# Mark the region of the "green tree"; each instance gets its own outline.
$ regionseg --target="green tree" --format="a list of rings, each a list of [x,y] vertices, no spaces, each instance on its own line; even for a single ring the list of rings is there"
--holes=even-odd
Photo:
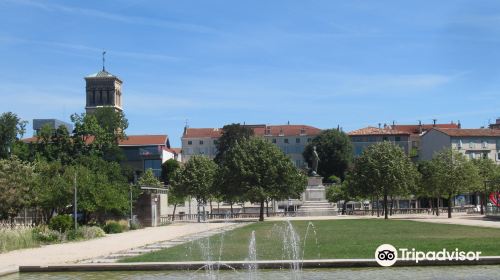
[[[347,182],[349,182],[345,180],[343,184],[337,184],[329,186],[326,190],[326,197],[329,202],[335,203],[339,203],[340,201],[344,201],[342,209],[342,214],[346,213],[347,202],[351,200],[351,196],[347,187]]]
[[[164,183],[164,184],[169,185],[174,175],[176,170],[180,168],[180,164],[177,160],[173,159],[169,159],[162,164],[161,174],[161,178]]]
[[[162,187],[163,185],[155,176],[153,170],[150,168],[148,168],[142,175],[137,182],[138,186],[142,186],[158,188]]]
[[[215,177],[217,173],[217,165],[207,157],[197,155],[191,157],[186,164],[177,171],[171,183],[174,187],[174,190],[187,196],[194,197],[199,205],[207,203],[213,194]]]
[[[481,194],[481,214],[485,213],[484,212],[484,207],[487,197],[487,195],[491,192],[497,191],[499,187],[500,183],[500,167],[495,162],[490,159],[480,158],[482,159],[473,159],[472,163],[477,167],[479,176],[482,183],[477,185],[477,189],[474,190],[476,194],[479,193]]]
[[[32,197],[33,186],[35,183],[35,176],[33,164],[24,162],[20,160],[17,157],[13,156],[9,159],[0,159],[0,219],[5,219],[9,218],[12,221],[23,208],[28,207]]]
[[[348,136],[343,132],[336,129],[327,129],[329,130],[324,130],[311,141],[306,147],[303,153],[304,160],[311,166],[312,151],[314,146],[315,146],[320,159],[318,167],[318,173],[324,177],[327,178],[334,175],[344,180],[346,171],[351,163],[353,156],[353,149],[352,144]]]
[[[224,156],[227,151],[237,142],[241,142],[245,139],[248,139],[255,134],[254,133],[253,129],[247,126],[241,125],[238,123],[232,123],[234,124],[225,125],[222,129],[222,135],[217,141],[216,145],[217,149],[217,153],[215,158],[215,162],[220,165],[223,161]]]
[[[12,150],[12,146],[22,138],[25,132],[25,128],[27,123],[26,121],[22,121],[17,115],[11,112],[7,112],[0,115],[0,159],[6,158],[11,154]]]
[[[385,141],[371,145],[363,151],[362,155],[355,160],[354,167],[350,178],[349,187],[354,188],[354,193],[358,193],[368,197],[375,195],[382,195],[384,202],[384,207],[385,219],[388,219],[388,197],[391,196],[403,195],[415,187],[419,179],[419,174],[415,166],[400,147],[389,142]]]
[[[429,198],[429,204],[431,208],[436,209],[436,215],[439,216],[439,204],[442,196],[438,187],[437,179],[435,175],[436,171],[436,167],[435,162],[429,161],[420,161],[417,166],[418,171],[421,175],[421,180],[419,180],[416,191],[412,192],[416,195]],[[436,199],[437,204],[433,206],[433,199]]]
[[[281,150],[271,143],[259,138],[251,138],[237,143],[230,149],[227,152],[224,159],[224,165],[220,176],[225,178],[230,182],[237,182],[238,191],[240,191],[244,198],[251,201],[260,203],[260,221],[264,221],[264,202],[270,198],[275,199],[282,199],[290,197],[298,197],[305,189],[307,178],[294,167],[291,161]]]
[[[78,190],[78,210],[84,213],[87,221],[94,218],[100,221],[111,215],[124,215],[129,208],[129,194],[130,188],[127,178],[123,175],[122,170],[119,164],[115,162],[109,162],[95,155],[93,156],[84,156],[78,159],[75,165],[66,168],[64,175],[68,182],[72,182],[76,174]]]
[[[168,181],[170,182],[168,192],[168,200],[169,204],[174,206],[173,212],[172,221],[175,219],[175,215],[177,206],[185,202],[188,195],[188,188],[185,187],[183,179],[183,174],[187,171],[184,171],[184,166],[179,166],[173,173]]]
[[[481,180],[477,166],[466,158],[463,154],[455,150],[449,149],[445,149],[434,155],[432,160],[433,168],[433,174],[437,189],[439,190],[439,193],[446,197],[448,201],[448,218],[452,218],[452,199],[457,195],[461,193],[473,191],[481,185]]]
[[[113,110],[113,108],[107,107],[97,108],[93,114],[72,114],[71,119],[75,126],[74,133],[74,137],[75,148],[80,151],[85,155],[93,154],[97,154],[108,160],[117,161],[121,160],[123,156],[118,146],[119,141],[126,138],[125,130],[128,128],[128,121],[122,112]]]
[[[68,211],[67,207],[72,204],[73,199],[73,181],[68,181],[68,179],[63,176],[65,172],[65,166],[62,165],[60,161],[48,161],[40,157],[35,162],[35,171],[37,174],[37,178],[33,193],[33,197],[31,205],[40,209],[45,221],[49,221],[54,214],[61,214]]]

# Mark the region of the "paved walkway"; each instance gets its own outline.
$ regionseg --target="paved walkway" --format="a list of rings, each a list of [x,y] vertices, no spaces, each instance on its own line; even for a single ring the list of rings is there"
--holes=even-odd
[[[48,245],[38,248],[18,250],[6,253],[0,254],[0,276],[3,272],[10,271],[16,271],[19,265],[42,265],[72,263],[107,255],[121,251],[163,241],[170,240],[215,229],[234,225],[234,223],[176,223],[167,226],[148,228],[117,234],[108,235],[105,237],[87,241]]]

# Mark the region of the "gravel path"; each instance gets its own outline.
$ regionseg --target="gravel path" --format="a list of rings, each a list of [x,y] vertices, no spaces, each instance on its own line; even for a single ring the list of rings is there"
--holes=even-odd
[[[72,263],[107,255],[117,252],[143,246],[149,244],[165,241],[224,227],[232,226],[235,223],[175,223],[167,226],[148,228],[117,234],[108,235],[102,238],[87,241],[48,245],[38,248],[18,250],[0,254],[0,276],[3,272],[12,271],[17,271],[18,265],[42,265]]]

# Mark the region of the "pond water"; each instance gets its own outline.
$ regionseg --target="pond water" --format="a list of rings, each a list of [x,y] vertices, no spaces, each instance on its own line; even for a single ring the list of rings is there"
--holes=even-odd
[[[183,271],[127,272],[85,272],[63,273],[23,273],[0,277],[1,280],[87,280],[128,280],[185,279],[267,279],[271,280],[288,279],[371,279],[375,280],[408,279],[479,279],[483,280],[488,279],[500,279],[500,266],[444,266],[442,267],[408,267],[386,268],[340,269],[305,269],[297,274],[293,274],[288,270],[226,271],[214,272],[210,275],[204,272]]]

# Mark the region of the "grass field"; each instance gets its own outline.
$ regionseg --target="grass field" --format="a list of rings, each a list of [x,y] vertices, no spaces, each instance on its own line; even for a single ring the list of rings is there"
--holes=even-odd
[[[386,243],[391,244],[398,248],[412,248],[423,251],[449,249],[447,250],[481,251],[483,256],[500,256],[500,229],[487,228],[395,220],[382,220],[369,219],[365,220],[345,220],[313,221],[315,233],[310,225],[306,240],[305,237],[309,222],[305,221],[296,221],[292,222],[294,229],[300,237],[300,254],[304,259],[355,258],[373,258],[375,249],[380,245]],[[121,262],[191,261],[208,260],[245,260],[248,256],[251,232],[255,231],[257,260],[278,260],[287,258],[287,249],[283,241],[286,226],[286,222],[264,222],[249,225],[227,233],[196,241],[159,251],[121,260]]]

